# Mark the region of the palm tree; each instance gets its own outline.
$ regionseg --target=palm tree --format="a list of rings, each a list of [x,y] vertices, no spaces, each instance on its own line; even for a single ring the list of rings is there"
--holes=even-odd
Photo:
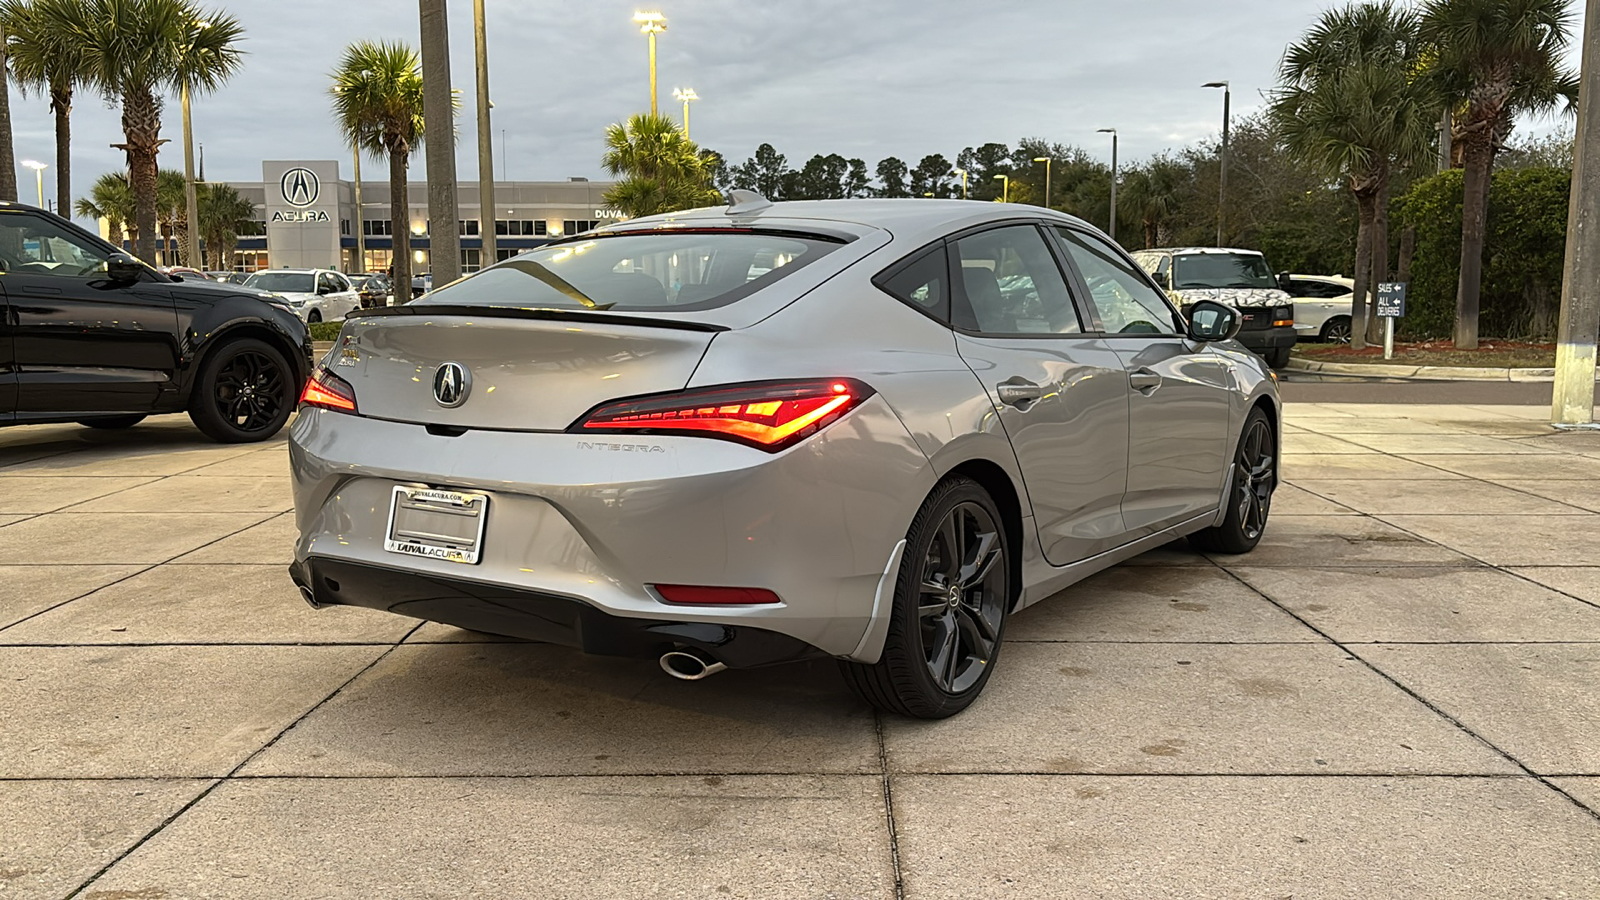
[[[55,122],[57,210],[66,215],[72,204],[71,175],[71,109],[75,90],[88,81],[85,48],[87,0],[6,0],[0,7],[0,17],[6,25],[7,48],[12,74],[24,92],[33,91],[48,96]]]
[[[9,80],[0,76],[0,201],[17,201],[17,189],[9,97]],[[6,45],[4,23],[0,19],[0,73],[6,72],[8,65],[5,49]]]
[[[193,265],[190,261],[193,257],[188,246],[187,211],[185,188],[186,180],[182,172],[172,169],[162,169],[158,171],[156,197],[157,220],[163,248],[162,259],[163,265]],[[174,236],[178,239],[179,248],[177,254],[171,249]]]
[[[256,206],[226,183],[205,185],[198,198],[199,224],[202,238],[209,252],[209,267],[221,270],[230,270],[233,251],[239,230],[255,220]]]
[[[1430,70],[1448,97],[1461,104],[1454,119],[1453,138],[1460,150],[1463,169],[1463,222],[1454,346],[1463,349],[1477,348],[1487,197],[1495,153],[1508,137],[1516,117],[1522,113],[1550,111],[1564,98],[1576,98],[1576,77],[1560,63],[1568,42],[1572,16],[1568,0],[1425,0],[1422,9],[1421,33],[1434,57]]]
[[[411,272],[407,178],[409,158],[422,142],[424,134],[423,84],[417,52],[402,43],[363,41],[348,46],[337,69],[331,74],[335,116],[346,142],[361,152],[388,156],[390,181],[393,281],[402,298],[410,296]],[[484,226],[493,227],[491,215]]]
[[[121,248],[125,229],[136,239],[136,232],[133,224],[135,204],[131,188],[125,172],[111,172],[103,175],[94,183],[88,197],[79,199],[74,208],[75,215],[86,218],[106,218],[108,225],[108,241]]]
[[[222,12],[202,9],[189,0],[87,0],[85,46],[85,64],[91,79],[110,99],[120,101],[125,142],[117,145],[127,156],[129,178],[136,200],[135,222],[138,230],[135,254],[148,261],[154,258],[160,130],[164,98],[186,84],[192,95],[215,91],[240,66],[241,52],[235,44],[244,34],[237,20]]]
[[[606,202],[630,218],[715,204],[721,197],[710,184],[708,171],[695,143],[689,140],[680,126],[667,117],[649,114],[636,114],[623,123],[610,125],[606,132],[606,150],[601,161],[607,171],[620,179],[604,196]]]
[[[1367,292],[1388,275],[1387,211],[1389,184],[1393,172],[1428,155],[1439,111],[1428,85],[1417,73],[1421,52],[1416,14],[1387,0],[1381,3],[1353,4],[1327,11],[1300,42],[1290,45],[1280,68],[1280,86],[1272,95],[1270,113],[1288,153],[1326,177],[1344,181],[1357,200],[1359,214],[1351,342],[1358,350],[1375,337],[1376,322],[1367,316]]]
[[[1166,156],[1157,156],[1147,163],[1124,172],[1119,190],[1119,215],[1136,219],[1140,222],[1146,248],[1156,247],[1159,241],[1161,228],[1169,222],[1180,201],[1180,196],[1191,171],[1183,164]]]

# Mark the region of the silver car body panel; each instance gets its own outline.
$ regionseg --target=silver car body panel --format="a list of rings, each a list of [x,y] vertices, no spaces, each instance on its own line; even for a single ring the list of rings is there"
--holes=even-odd
[[[1089,227],[1048,210],[955,201],[821,201],[777,204],[754,218],[703,210],[627,222],[584,237],[651,228],[749,227],[828,230],[849,242],[728,307],[643,316],[717,327],[712,331],[584,321],[581,313],[556,321],[451,312],[352,317],[326,365],[353,387],[361,415],[304,409],[290,430],[297,527],[296,563],[323,558],[571,598],[615,617],[753,626],[793,637],[831,655],[870,663],[880,657],[909,525],[928,493],[952,471],[971,473],[1014,497],[1020,609],[1095,572],[1219,520],[1230,479],[1230,462],[1245,415],[1259,402],[1278,410],[1275,382],[1260,359],[1234,344],[1198,345],[1179,337],[1075,335],[1041,342],[963,335],[874,287],[873,276],[928,244],[967,227],[1020,220]],[[846,377],[869,384],[876,395],[824,430],[779,453],[699,436],[570,433],[565,429],[601,402],[640,394],[769,380]],[[491,496],[482,559],[476,566],[388,553],[382,548],[389,498],[396,484],[482,492]],[[771,589],[781,604],[691,608],[666,604],[650,584],[723,585]],[[430,393],[433,372],[446,361],[462,363],[474,375],[468,398],[456,408],[442,407]],[[1018,374],[1051,389],[1026,411],[999,402],[997,385]],[[1162,383],[1148,395],[1130,388],[1128,372],[1140,366],[1159,373]]]

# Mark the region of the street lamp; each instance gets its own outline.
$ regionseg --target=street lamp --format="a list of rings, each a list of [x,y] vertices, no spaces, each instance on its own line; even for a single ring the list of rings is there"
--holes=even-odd
[[[187,239],[190,253],[197,256],[201,254],[193,137],[191,113],[191,98],[187,75],[180,82],[180,98],[185,165],[185,202],[187,222]],[[195,21],[185,55],[192,53],[201,33],[210,27],[208,20]],[[195,268],[203,268],[203,261],[199,259],[186,259],[185,263]]]
[[[44,203],[42,192],[42,173],[44,169],[48,167],[48,164],[34,160],[24,160],[21,164],[26,167],[33,169],[36,173],[36,177],[38,196],[38,205],[43,209]]]
[[[1046,181],[1044,197],[1044,206],[1047,208],[1051,207],[1049,202],[1051,190],[1051,174],[1052,158],[1042,156],[1033,158],[1032,162],[1044,162],[1046,165]]]
[[[967,193],[968,171],[964,169],[953,169],[954,173],[960,175],[962,182],[962,198],[963,200],[967,199]]]
[[[494,162],[493,158],[491,112],[493,105],[489,98],[489,74],[487,56],[487,32],[484,0],[474,0],[475,77],[477,93],[477,142],[478,146],[480,269],[497,262],[497,242],[494,224]]]
[[[1227,182],[1227,156],[1229,144],[1230,111],[1231,91],[1228,80],[1205,83],[1203,88],[1221,88],[1224,92],[1222,138],[1219,159],[1220,164],[1218,224],[1216,246],[1223,247]]]
[[[682,89],[674,89],[673,97],[683,103],[683,118],[685,138],[690,139],[690,103],[700,99],[692,87]]]
[[[657,96],[657,34],[666,31],[666,18],[659,12],[636,12],[632,20],[640,24],[640,31],[648,36],[649,48],[650,96],[650,111],[653,116],[658,113]]]
[[[1111,176],[1109,238],[1114,242],[1116,238],[1117,210],[1118,162],[1118,136],[1116,128],[1103,128],[1097,130],[1097,133],[1109,133],[1112,137]]]
[[[994,180],[1003,180],[1003,196],[1001,202],[1009,203],[1009,176],[1004,174],[999,174],[994,176]]]

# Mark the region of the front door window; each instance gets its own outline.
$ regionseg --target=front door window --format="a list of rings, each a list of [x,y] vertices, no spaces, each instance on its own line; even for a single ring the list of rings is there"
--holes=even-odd
[[[0,265],[8,273],[63,277],[88,277],[104,273],[109,253],[60,227],[45,217],[28,215],[0,215]]]

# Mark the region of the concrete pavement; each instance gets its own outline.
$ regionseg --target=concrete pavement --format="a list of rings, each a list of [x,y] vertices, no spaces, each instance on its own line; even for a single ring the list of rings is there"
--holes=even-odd
[[[1286,418],[1284,479],[1266,539],[1252,555],[1205,557],[1177,543],[1107,572],[1013,618],[1000,666],[984,698],[956,719],[929,724],[876,715],[854,699],[827,663],[723,674],[695,685],[668,680],[651,661],[612,660],[350,609],[307,610],[285,576],[292,534],[283,444],[217,448],[176,417],[114,435],[71,426],[0,429],[0,895],[7,898],[640,897],[1600,897],[1600,434],[1550,434],[1543,406],[1292,403]]]

